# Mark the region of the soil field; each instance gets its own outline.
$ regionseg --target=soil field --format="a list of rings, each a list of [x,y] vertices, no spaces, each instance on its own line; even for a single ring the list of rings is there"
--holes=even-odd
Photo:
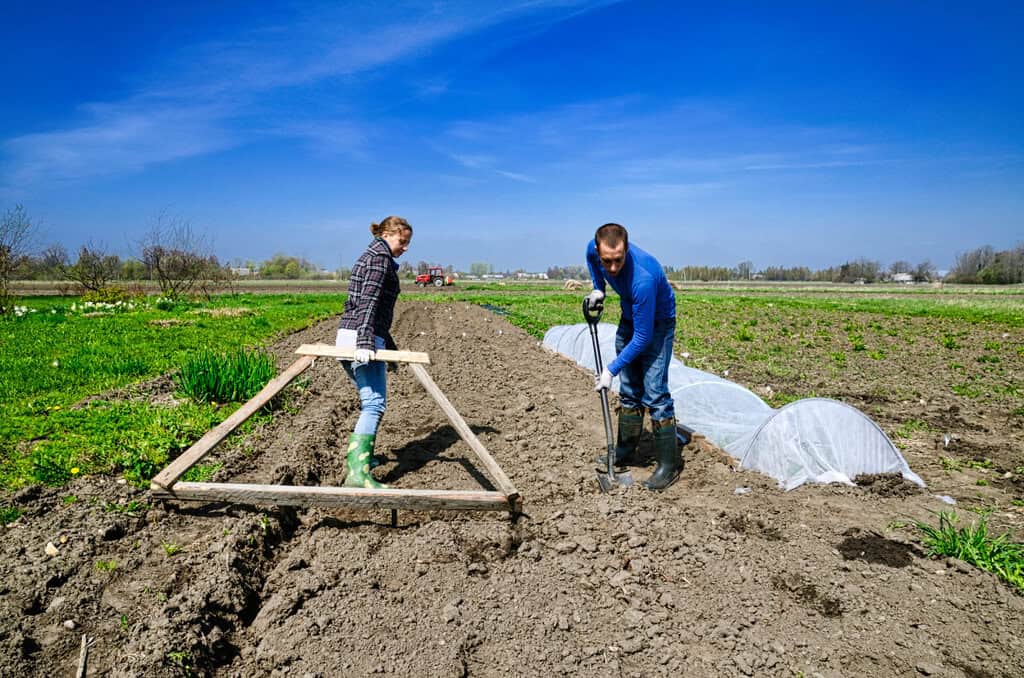
[[[857,487],[805,486],[786,494],[766,477],[737,469],[726,455],[687,447],[684,476],[664,494],[628,489],[599,493],[591,460],[603,447],[603,426],[592,377],[492,312],[462,302],[446,304],[412,300],[400,302],[393,331],[400,348],[431,353],[429,372],[523,494],[525,514],[515,521],[495,513],[401,513],[394,528],[387,513],[153,502],[148,493],[103,476],[79,479],[58,490],[32,486],[12,498],[25,513],[0,535],[0,676],[74,676],[82,633],[92,637],[88,675],[137,676],[510,676],[1017,676],[1024,675],[1024,597],[996,578],[958,561],[926,558],[912,520],[935,522],[935,512],[950,508],[934,494],[947,494],[970,506],[990,498],[999,507],[992,524],[1013,528],[1021,522],[1019,474],[980,486],[1021,458],[1019,418],[961,409],[957,395],[932,385],[937,376],[891,359],[833,386],[853,404],[865,407],[891,435],[909,419],[933,422],[933,429],[909,431],[904,454],[930,487],[923,491],[891,478],[869,478]],[[336,363],[318,359],[270,424],[214,453],[223,466],[213,479],[286,484],[336,484],[342,477],[345,442],[359,412],[355,392]],[[389,403],[377,448],[388,460],[376,473],[397,488],[491,489],[473,455],[409,371],[389,372]],[[332,341],[337,321],[329,320],[287,338],[275,347],[282,368],[300,343]],[[752,388],[802,382],[798,374],[778,374],[756,362],[739,380]],[[973,460],[973,444],[984,445],[994,464],[947,469],[938,459]],[[834,375],[825,370],[809,376],[826,396]],[[149,387],[154,399],[169,400],[166,379]],[[652,470],[651,464],[633,470],[639,480]]]

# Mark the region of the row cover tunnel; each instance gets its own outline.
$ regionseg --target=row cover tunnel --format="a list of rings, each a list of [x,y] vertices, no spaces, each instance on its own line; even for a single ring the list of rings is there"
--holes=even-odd
[[[905,479],[923,487],[925,482],[911,471],[904,458],[879,426],[861,411],[847,404],[827,398],[802,399],[775,410],[750,390],[716,375],[689,367],[673,356],[669,370],[669,387],[674,400],[677,421],[687,428],[702,434],[711,442],[739,460],[741,467],[759,471],[776,479],[783,488],[790,490],[806,482],[851,482],[860,474],[900,473]],[[543,341],[545,347],[569,358],[591,371],[595,370],[595,360],[588,324],[554,326],[548,330]],[[601,354],[605,366],[614,359],[616,326],[600,322],[597,326]],[[612,390],[618,392],[619,380],[613,379]]]

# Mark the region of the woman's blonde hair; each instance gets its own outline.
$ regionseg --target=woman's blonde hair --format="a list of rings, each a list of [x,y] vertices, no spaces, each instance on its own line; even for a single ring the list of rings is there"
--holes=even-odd
[[[413,229],[409,223],[403,218],[396,216],[388,216],[379,223],[374,223],[370,225],[370,230],[374,237],[380,237],[391,234],[405,232],[407,231],[411,233]]]

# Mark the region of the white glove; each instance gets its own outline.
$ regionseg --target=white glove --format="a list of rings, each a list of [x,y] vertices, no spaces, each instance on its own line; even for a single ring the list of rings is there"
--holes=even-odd
[[[357,348],[354,352],[354,362],[357,364],[365,364],[374,359],[374,351],[367,349],[361,349]]]
[[[602,303],[605,296],[604,292],[598,289],[593,289],[587,296],[588,305],[592,308],[596,307]]]
[[[597,391],[606,390],[610,388],[612,382],[613,376],[607,368],[603,368],[601,375],[595,378],[595,386],[594,390]]]

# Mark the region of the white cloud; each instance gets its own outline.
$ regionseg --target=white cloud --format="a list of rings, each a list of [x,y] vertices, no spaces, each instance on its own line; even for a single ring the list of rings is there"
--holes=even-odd
[[[333,155],[340,154],[363,158],[368,156],[366,148],[372,134],[367,127],[347,121],[324,121],[308,120],[291,122],[267,130],[268,134],[289,138],[301,139],[307,141],[312,151],[322,155]]]
[[[468,154],[450,153],[449,156],[456,162],[464,167],[471,169],[478,169],[492,165],[495,161],[494,157],[480,154]]]
[[[495,170],[497,174],[506,178],[516,181],[526,183],[536,183],[535,179],[529,176],[512,172],[500,170]]]
[[[801,170],[810,169],[832,169],[863,166],[880,164],[886,161],[878,160],[851,161],[839,160],[831,161],[807,162],[785,162],[748,165],[742,168],[747,171]]]
[[[108,175],[139,170],[149,164],[174,160],[225,149],[236,143],[236,137],[221,125],[222,111],[212,107],[174,108],[163,109],[152,107],[140,109],[127,106],[98,109],[91,124],[69,130],[26,135],[9,140],[3,146],[12,161],[8,182],[15,187],[23,187],[44,180],[64,181],[99,175]]]
[[[153,72],[134,95],[124,100],[80,105],[85,120],[62,129],[20,136],[4,141],[3,184],[24,189],[36,183],[53,180],[79,180],[94,176],[138,171],[154,164],[201,155],[245,143],[266,134],[309,140],[322,151],[359,154],[369,133],[356,114],[349,112],[344,120],[319,114],[306,117],[289,107],[290,121],[284,124],[263,120],[275,97],[287,100],[292,88],[329,82],[335,99],[343,97],[352,79],[372,73],[389,64],[420,55],[442,43],[527,14],[547,12],[544,19],[550,23],[603,3],[544,1],[515,4],[449,3],[440,8],[435,3],[369,8],[357,3],[309,9],[299,5],[295,11],[304,12],[286,24],[242,31],[218,42],[187,46],[161,61],[162,72]],[[424,86],[426,93],[437,96],[447,85],[433,81]]]

